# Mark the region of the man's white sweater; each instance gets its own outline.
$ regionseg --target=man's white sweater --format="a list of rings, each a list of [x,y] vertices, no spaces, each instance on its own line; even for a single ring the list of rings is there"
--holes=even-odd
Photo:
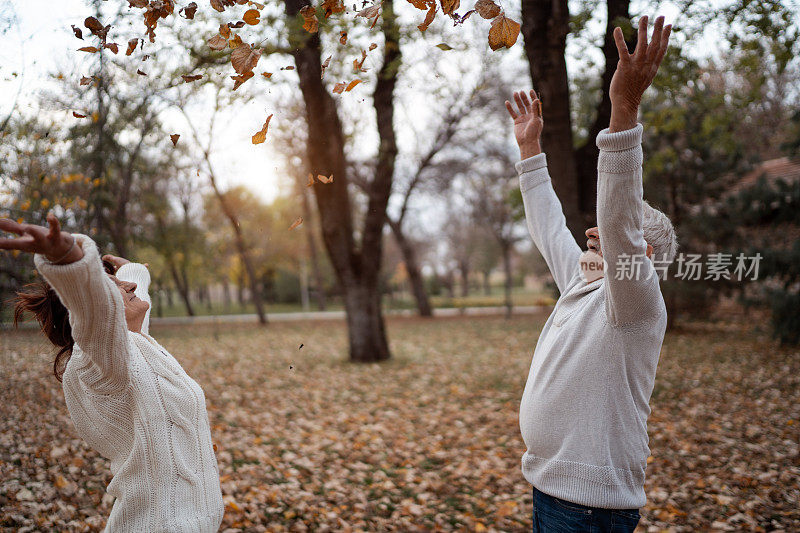
[[[527,449],[522,458],[522,473],[531,484],[546,494],[582,505],[615,509],[639,508],[645,505],[644,478],[649,451],[646,421],[650,413],[649,403],[667,320],[665,305],[651,261],[642,260],[639,276],[619,276],[625,254],[643,259],[646,247],[642,227],[643,205],[641,123],[633,129],[617,133],[601,132],[596,140],[600,150],[598,172],[597,222],[606,269],[604,277],[587,284],[579,275],[580,248],[567,228],[561,206],[551,184],[544,153],[516,163],[529,229],[562,294],[539,336],[520,408],[520,427]]]
[[[81,260],[67,265],[54,265],[41,255],[35,256],[36,266],[68,309],[75,347],[63,377],[63,388],[68,409],[79,435],[95,450],[109,460],[113,477],[106,491],[116,498],[105,530],[111,532],[216,532],[221,524],[224,509],[203,390],[186,373],[175,359],[148,334],[149,310],[140,334],[128,331],[121,292],[103,269],[95,243],[87,236],[75,235],[85,255]],[[136,296],[150,304],[148,289],[150,277],[145,265],[131,263],[119,268],[117,278],[137,283]]]

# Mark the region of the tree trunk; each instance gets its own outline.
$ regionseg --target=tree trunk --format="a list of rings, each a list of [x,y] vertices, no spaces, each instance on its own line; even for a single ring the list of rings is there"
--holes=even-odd
[[[597,165],[599,153],[595,140],[600,131],[608,127],[611,113],[611,105],[609,93],[610,84],[618,62],[618,53],[613,36],[613,29],[622,23],[622,20],[630,21],[629,0],[607,0],[607,22],[602,50],[605,61],[605,66],[602,76],[601,98],[597,108],[595,118],[589,129],[586,141],[583,145],[575,150],[575,162],[577,166],[580,208],[585,225],[592,225],[596,215],[597,178]],[[630,51],[635,44],[638,32],[634,31],[627,43]]]
[[[223,307],[226,312],[230,312],[231,302],[230,283],[226,277],[223,281]]]
[[[489,296],[491,295],[490,276],[490,270],[489,272],[488,270],[483,272],[483,285],[484,295]]]
[[[569,88],[565,57],[566,39],[569,29],[569,14],[567,0],[522,0],[522,31],[525,51],[529,64],[532,81],[542,104],[543,116],[547,124],[542,136],[542,148],[547,154],[549,171],[553,178],[553,186],[561,203],[568,227],[578,241],[583,233],[583,222],[580,215],[579,204],[578,176],[574,158],[574,151],[571,124]]]
[[[386,206],[390,195],[397,149],[393,126],[393,96],[400,60],[399,33],[391,0],[385,0],[382,5],[382,22],[385,41],[383,60],[373,96],[380,142],[375,175],[366,188],[367,208],[361,233],[361,247],[356,246],[345,153],[345,140],[335,101],[321,80],[321,45],[319,35],[298,30],[302,40],[292,52],[297,69],[306,110],[306,120],[308,127],[308,160],[312,174],[334,175],[333,183],[314,187],[324,243],[344,295],[350,344],[350,360],[358,362],[378,361],[390,358],[380,303],[380,274],[383,246],[383,229],[386,219]],[[285,0],[285,12],[288,17],[296,17],[302,7],[309,5],[308,0]]]
[[[501,243],[503,259],[503,263],[505,274],[505,281],[504,285],[505,291],[505,302],[506,312],[505,314],[506,318],[510,318],[512,314],[512,309],[513,305],[512,300],[512,289],[513,281],[511,263],[511,244],[506,242]]]
[[[461,261],[459,264],[459,269],[461,281],[461,296],[465,298],[469,295],[469,264],[465,261]]]
[[[400,224],[391,219],[387,219],[396,241],[402,253],[414,297],[416,301],[418,312],[421,317],[432,317],[433,315],[427,292],[425,288],[424,281],[416,257],[416,253],[413,246],[403,233]]]
[[[194,311],[192,306],[189,292],[190,290],[187,283],[182,278],[174,262],[174,260],[171,256],[167,258],[168,268],[181,298],[185,306],[187,314],[190,316],[194,316]]]

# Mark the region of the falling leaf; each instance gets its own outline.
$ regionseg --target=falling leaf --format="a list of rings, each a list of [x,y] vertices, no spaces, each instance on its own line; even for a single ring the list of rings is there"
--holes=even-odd
[[[104,45],[104,48],[110,49],[115,55],[119,52],[119,48],[117,43],[109,43]]]
[[[72,113],[75,118],[86,118],[86,115],[77,113],[78,112],[73,111]]]
[[[78,49],[78,51],[81,51],[91,53],[95,53],[100,51],[97,47],[89,46],[87,47],[83,47]]]
[[[429,5],[434,0],[408,0],[413,6],[420,10],[424,11],[428,10],[429,6]]]
[[[369,19],[374,18],[379,16],[380,10],[380,4],[376,5],[373,5],[361,10],[361,11],[357,12],[356,16],[363,17]]]
[[[313,175],[314,174],[309,173],[308,176],[308,181],[306,185],[307,187],[311,187],[314,185],[315,181]]]
[[[126,52],[126,56],[130,56],[133,53],[137,46],[139,41],[139,38],[135,38],[128,41],[128,44]]]
[[[288,66],[283,67],[279,70],[293,70],[296,68],[292,65],[288,65]]]
[[[204,76],[201,74],[198,74],[194,75],[181,75],[182,79],[183,78],[184,82],[188,83],[196,81],[202,78]]]
[[[340,31],[340,35],[339,40],[340,44],[344,45],[347,41],[348,33],[347,31]]]
[[[98,32],[102,32],[104,28],[97,18],[89,16],[84,21],[85,27],[91,30],[93,33]]]
[[[324,0],[321,6],[324,12],[324,15],[326,18],[334,14],[342,12],[346,9],[342,0]]]
[[[362,54],[361,60],[357,59],[356,58],[353,62],[353,66],[354,72],[366,72],[366,69],[363,68],[363,65],[366,59],[367,55],[366,51],[362,50],[361,54]]]
[[[303,28],[310,33],[315,33],[319,30],[319,25],[318,20],[316,16],[316,11],[314,7],[310,6],[306,6],[301,9],[299,13],[303,17],[304,21]]]
[[[224,12],[225,8],[220,0],[210,0],[211,7],[219,12]]]
[[[492,50],[495,51],[503,47],[510,47],[516,42],[520,29],[520,24],[511,19],[507,18],[504,14],[501,14],[492,21],[488,37],[488,41]]]
[[[440,0],[443,13],[447,15],[451,15],[457,10],[460,5],[460,0]]]
[[[301,349],[305,346],[303,345],[305,344],[301,343],[298,349]]]
[[[482,18],[487,19],[492,19],[498,16],[501,12],[500,7],[491,0],[478,0],[475,4],[475,10]]]
[[[137,69],[137,74],[144,76],[147,76],[147,74],[139,69]]]
[[[234,91],[238,89],[241,85],[254,76],[254,73],[251,71],[243,73],[245,74],[230,77],[235,81],[233,89]]]
[[[243,42],[240,36],[235,34],[232,40],[231,38],[228,42],[229,47],[233,50],[237,48],[243,44]]]
[[[71,27],[75,36],[76,37],[82,40],[83,39],[82,30],[74,25],[71,25]]]
[[[325,70],[327,69],[330,63],[332,56],[328,56],[325,60],[321,65],[321,80],[324,76]]]
[[[347,86],[345,90],[345,92],[349,92],[350,91],[357,85],[363,81],[360,79],[353,79]]]
[[[80,85],[82,86],[89,85],[91,82],[91,78],[83,76],[80,80]]]
[[[343,82],[340,82],[336,83],[333,89],[333,93],[337,94],[341,94],[344,90],[347,85],[347,84]]]
[[[219,29],[219,34],[226,39],[229,39],[231,34],[231,28],[226,24],[220,24]]]
[[[273,114],[270,114],[267,118],[261,130],[256,133],[252,136],[252,144],[260,144],[265,142],[267,132],[269,124]]]
[[[197,4],[194,2],[190,2],[186,7],[182,8],[179,12],[183,12],[186,19],[192,20],[195,15],[198,8]]]
[[[237,29],[241,28],[245,26],[245,22],[240,20],[241,21],[233,22],[228,22],[227,26],[232,29]]]
[[[371,51],[377,48],[378,45],[375,43],[371,43],[369,47],[369,51]]]
[[[240,75],[246,72],[251,72],[258,62],[261,54],[260,49],[254,49],[248,44],[244,44],[237,47],[231,54],[231,62],[234,69]]]
[[[426,31],[435,18],[437,7],[435,2],[431,2],[425,18],[423,22],[418,25],[418,29],[423,32]]]
[[[272,77],[273,73],[269,72],[263,72],[261,75],[267,79],[269,79]]]
[[[216,50],[221,50],[227,47],[228,43],[226,39],[221,35],[217,34],[208,41],[208,45],[211,49]]]
[[[303,219],[302,217],[298,217],[292,224],[289,228],[290,231],[296,228],[302,224],[303,223]]]
[[[255,25],[259,24],[260,20],[260,12],[255,9],[248,9],[244,14],[242,18],[244,22],[250,25]]]
[[[180,136],[180,134],[171,134],[170,137],[171,142],[172,140],[173,146],[176,146]]]
[[[321,175],[321,174],[317,176],[317,179],[323,183],[326,184],[332,183],[334,178],[332,173],[330,177],[328,177]]]
[[[448,51],[453,49],[452,47],[445,43],[440,43],[435,46],[441,49],[441,50]]]

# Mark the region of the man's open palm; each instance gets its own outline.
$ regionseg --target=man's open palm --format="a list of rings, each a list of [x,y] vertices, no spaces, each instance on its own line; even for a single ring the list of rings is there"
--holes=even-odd
[[[648,16],[642,16],[639,22],[638,39],[634,54],[630,54],[625,43],[622,31],[618,26],[614,31],[614,37],[619,55],[619,61],[611,82],[609,95],[613,104],[631,109],[637,109],[640,103],[642,95],[654,79],[668,46],[669,36],[671,32],[671,25],[664,26],[664,17],[660,16],[656,19],[651,42],[647,43]]]
[[[530,99],[525,92],[515,92],[513,97],[517,105],[516,111],[513,106],[509,101],[505,101],[505,105],[511,117],[514,121],[514,133],[518,144],[523,154],[533,147],[537,147],[537,151],[543,127],[543,120],[541,114],[541,103],[534,90],[530,90]]]

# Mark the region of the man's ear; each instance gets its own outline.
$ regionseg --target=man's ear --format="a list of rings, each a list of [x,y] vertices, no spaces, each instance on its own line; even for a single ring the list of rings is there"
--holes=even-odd
[[[652,255],[654,250],[652,246],[648,242],[646,250],[646,256],[651,259],[652,259]]]

